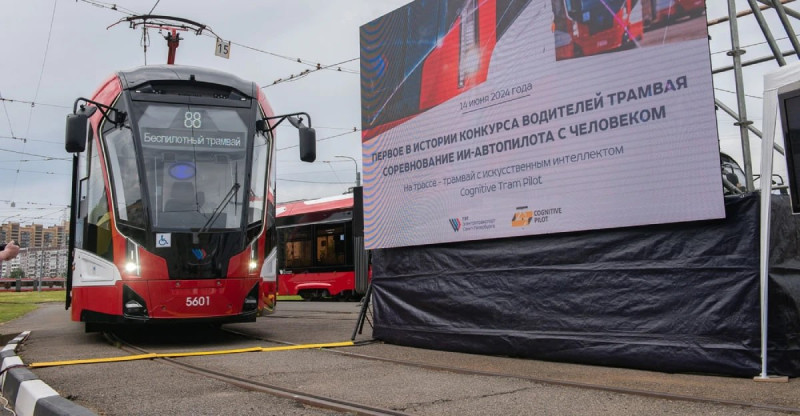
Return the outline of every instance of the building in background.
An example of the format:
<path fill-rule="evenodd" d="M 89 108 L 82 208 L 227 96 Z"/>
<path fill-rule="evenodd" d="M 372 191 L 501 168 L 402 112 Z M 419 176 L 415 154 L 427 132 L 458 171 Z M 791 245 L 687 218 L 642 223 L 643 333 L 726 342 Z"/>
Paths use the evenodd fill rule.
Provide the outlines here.
<path fill-rule="evenodd" d="M 67 265 L 67 239 L 69 231 L 69 224 L 65 222 L 59 225 L 50 226 L 46 227 L 40 224 L 22 225 L 15 222 L 0 224 L 0 241 L 4 242 L 15 241 L 21 248 L 19 255 L 14 259 L 2 263 L 0 271 L 0 277 L 9 278 L 13 270 L 22 269 L 26 278 L 43 278 L 60 277 L 65 274 Z"/>

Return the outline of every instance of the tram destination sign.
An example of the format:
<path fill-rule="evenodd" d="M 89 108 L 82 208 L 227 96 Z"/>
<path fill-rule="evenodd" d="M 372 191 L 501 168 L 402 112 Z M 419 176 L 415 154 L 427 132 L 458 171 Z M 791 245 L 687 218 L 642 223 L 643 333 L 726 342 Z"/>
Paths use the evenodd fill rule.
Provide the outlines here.
<path fill-rule="evenodd" d="M 496 0 L 416 1 L 360 27 L 363 179 L 364 183 L 365 246 L 371 249 L 723 218 L 724 210 L 709 49 L 704 4 L 700 1 L 667 20 L 658 6 L 630 0 Z"/>
<path fill-rule="evenodd" d="M 243 133 L 215 131 L 159 129 L 151 128 L 144 128 L 141 132 L 141 140 L 145 146 L 161 146 L 167 148 L 200 148 L 224 150 L 225 149 L 240 149 L 244 148 L 245 142 Z"/>

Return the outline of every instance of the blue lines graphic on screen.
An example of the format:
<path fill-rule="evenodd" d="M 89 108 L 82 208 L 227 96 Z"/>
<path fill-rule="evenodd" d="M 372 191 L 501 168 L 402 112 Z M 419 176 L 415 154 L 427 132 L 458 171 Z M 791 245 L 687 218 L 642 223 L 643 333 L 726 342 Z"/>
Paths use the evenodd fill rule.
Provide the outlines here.
<path fill-rule="evenodd" d="M 461 221 L 457 218 L 452 218 L 448 221 L 450 221 L 450 224 L 453 229 L 454 232 L 458 232 L 461 227 Z"/>

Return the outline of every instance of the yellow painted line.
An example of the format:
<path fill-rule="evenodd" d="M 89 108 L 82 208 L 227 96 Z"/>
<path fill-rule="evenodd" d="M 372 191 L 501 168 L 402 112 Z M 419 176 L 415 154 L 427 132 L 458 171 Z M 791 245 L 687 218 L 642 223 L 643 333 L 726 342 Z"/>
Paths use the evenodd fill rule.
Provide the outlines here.
<path fill-rule="evenodd" d="M 37 368 L 72 365 L 131 361 L 138 360 L 160 358 L 172 358 L 214 355 L 231 354 L 251 352 L 267 352 L 309 349 L 332 348 L 350 346 L 355 344 L 351 341 L 331 343 L 308 344 L 273 347 L 255 347 L 240 349 L 210 351 L 192 352 L 160 353 L 154 353 L 115 357 L 76 360 L 33 363 L 28 365 L 29 368 Z"/>
<path fill-rule="evenodd" d="M 36 368 L 56 366 L 83 364 L 129 361 L 156 358 L 155 352 L 149 354 L 143 354 L 127 356 L 89 359 L 85 359 L 64 361 L 58 361 L 37 363 L 33 363 L 28 366 L 31 368 Z"/>
<path fill-rule="evenodd" d="M 261 351 L 261 347 L 251 347 L 253 348 L 238 349 L 228 350 L 208 351 L 194 352 L 172 353 L 156 353 L 157 358 L 173 358 L 184 357 L 199 356 L 212 355 L 231 354 L 251 352 L 257 352 Z"/>
<path fill-rule="evenodd" d="M 351 341 L 347 341 L 345 342 L 332 343 L 318 344 L 314 344 L 294 345 L 290 346 L 270 347 L 266 348 L 262 347 L 260 350 L 264 352 L 294 350 L 303 349 L 328 348 L 331 348 L 349 346 L 353 346 L 355 342 Z"/>

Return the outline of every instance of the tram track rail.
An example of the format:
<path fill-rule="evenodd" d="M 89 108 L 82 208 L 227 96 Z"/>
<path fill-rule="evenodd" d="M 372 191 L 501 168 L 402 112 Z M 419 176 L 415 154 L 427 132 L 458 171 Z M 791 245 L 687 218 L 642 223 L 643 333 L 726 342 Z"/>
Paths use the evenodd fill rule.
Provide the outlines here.
<path fill-rule="evenodd" d="M 188 372 L 220 381 L 246 390 L 269 394 L 274 396 L 291 400 L 317 408 L 358 415 L 371 416 L 385 415 L 406 416 L 410 414 L 393 410 L 335 398 L 311 394 L 287 388 L 277 385 L 223 373 L 218 371 L 184 362 L 179 359 L 160 357 L 156 359 L 166 364 Z M 127 352 L 142 354 L 151 353 L 145 349 L 134 345 L 111 333 L 103 333 L 108 342 Z"/>
<path fill-rule="evenodd" d="M 478 376 L 511 378 L 540 384 L 606 392 L 627 395 L 656 399 L 688 402 L 712 405 L 737 407 L 757 411 L 763 411 L 780 412 L 790 414 L 800 414 L 800 407 L 783 406 L 760 403 L 753 403 L 744 401 L 712 398 L 696 395 L 682 394 L 599 384 L 557 379 L 553 378 L 525 376 L 517 374 L 486 371 L 467 368 L 433 364 L 407 360 L 382 357 L 337 349 L 323 349 L 324 353 L 335 354 L 373 361 L 424 369 L 465 375 Z M 286 341 L 254 336 L 246 333 L 223 327 L 222 331 L 250 339 L 285 345 L 298 345 L 298 344 Z M 357 341 L 354 346 L 363 345 L 380 342 L 376 340 Z"/>

